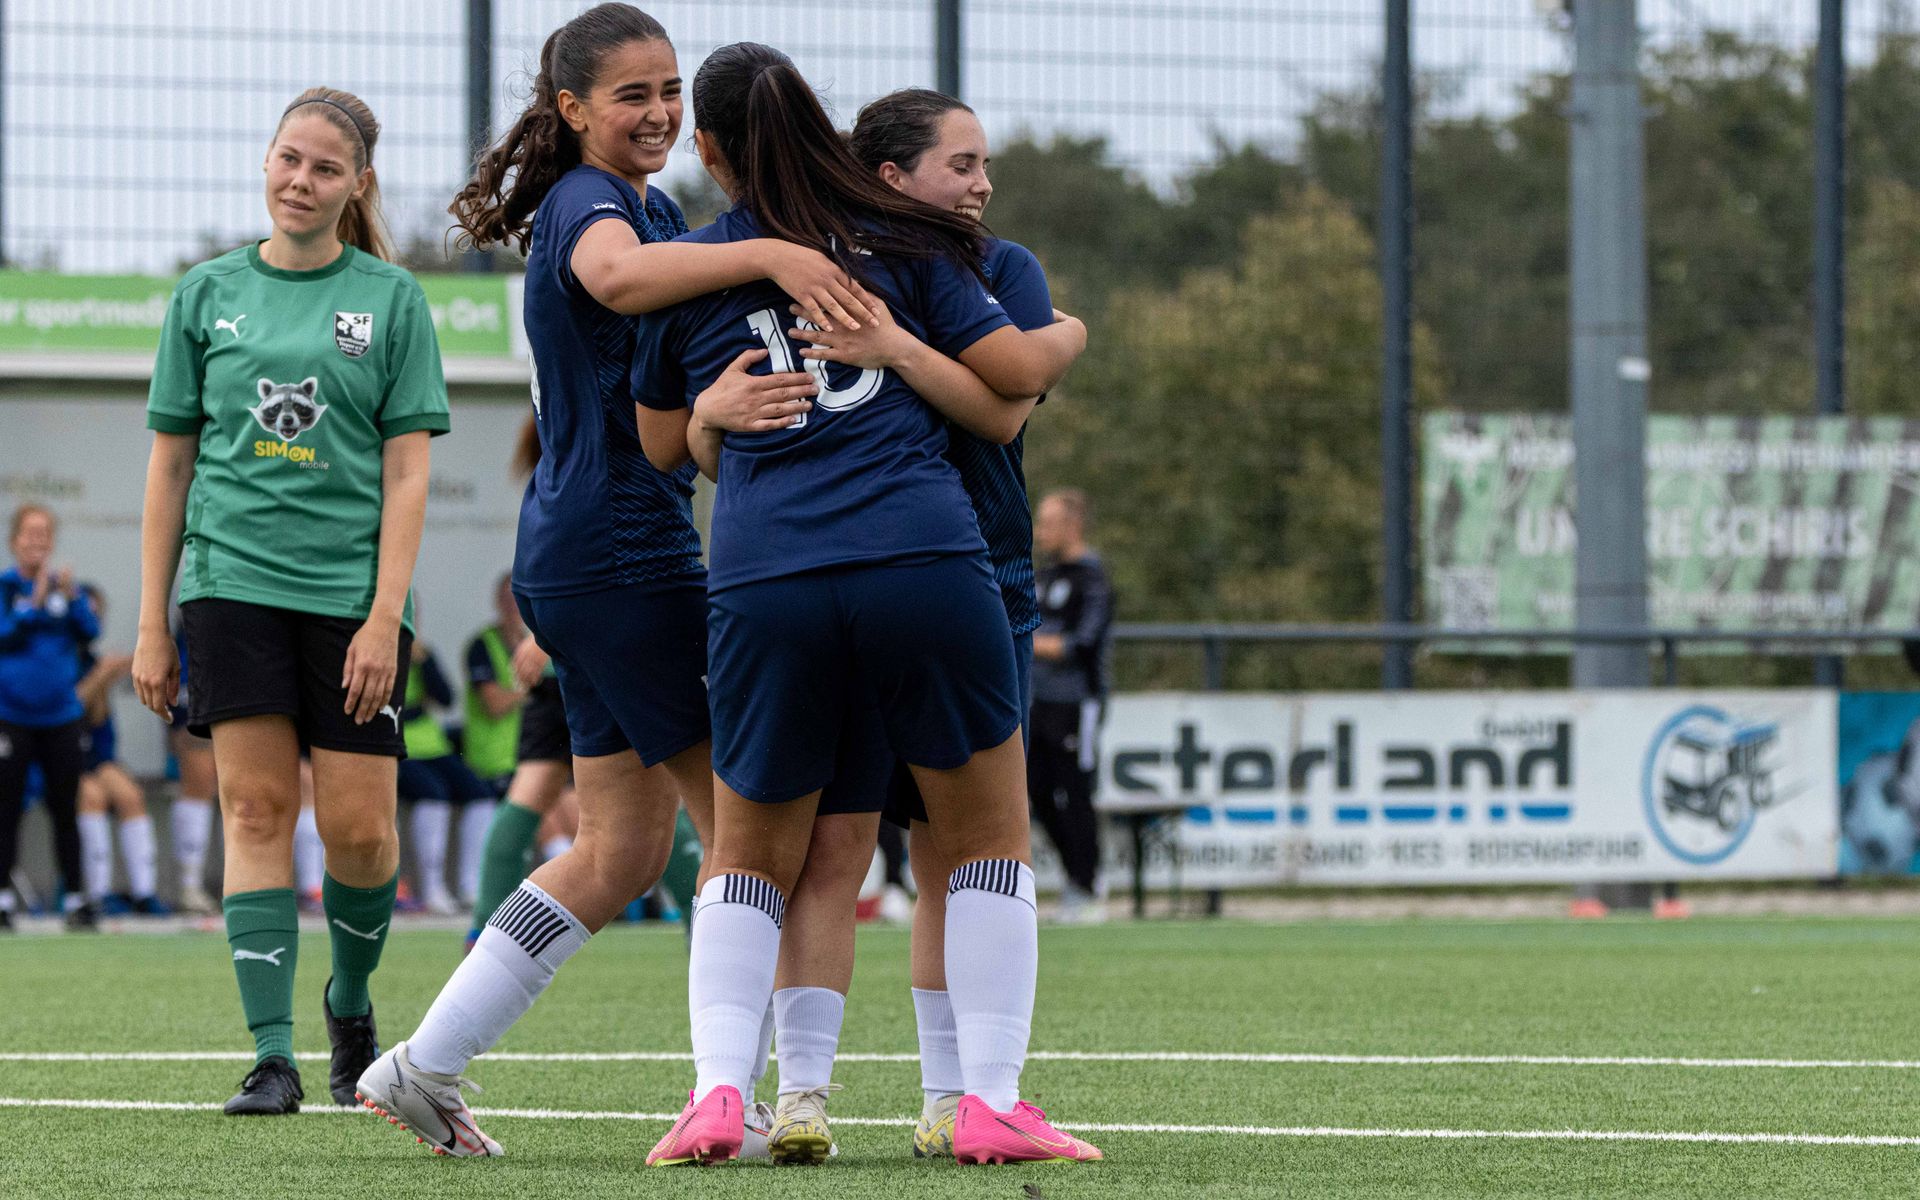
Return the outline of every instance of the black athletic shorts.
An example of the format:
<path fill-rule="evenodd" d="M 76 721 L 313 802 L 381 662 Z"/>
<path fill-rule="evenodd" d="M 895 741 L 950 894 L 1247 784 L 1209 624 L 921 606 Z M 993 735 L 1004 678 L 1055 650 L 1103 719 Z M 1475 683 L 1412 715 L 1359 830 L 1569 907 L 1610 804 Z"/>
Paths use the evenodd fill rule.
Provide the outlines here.
<path fill-rule="evenodd" d="M 302 747 L 405 758 L 401 721 L 412 638 L 403 628 L 399 634 L 394 689 L 389 701 L 370 722 L 358 726 L 344 711 L 346 693 L 341 683 L 348 647 L 364 622 L 223 599 L 198 599 L 181 605 L 189 659 L 188 732 L 208 737 L 212 726 L 226 720 L 277 713 L 293 719 Z"/>
<path fill-rule="evenodd" d="M 548 675 L 539 681 L 530 692 L 521 712 L 516 758 L 517 762 L 556 762 L 571 764 L 572 754 L 569 730 L 558 678 Z"/>

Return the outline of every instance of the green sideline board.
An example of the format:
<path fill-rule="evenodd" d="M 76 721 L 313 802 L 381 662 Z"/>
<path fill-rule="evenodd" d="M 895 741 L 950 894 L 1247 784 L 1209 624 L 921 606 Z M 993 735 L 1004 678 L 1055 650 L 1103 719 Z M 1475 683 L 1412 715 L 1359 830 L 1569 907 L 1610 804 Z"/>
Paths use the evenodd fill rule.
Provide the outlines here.
<path fill-rule="evenodd" d="M 1779 630 L 1851 628 L 1908 632 L 1920 625 L 1920 423 L 1897 418 L 1658 416 L 1648 418 L 1645 452 L 1649 622 L 1656 627 Z M 1574 609 L 1574 460 L 1570 420 L 1564 414 L 1438 414 L 1424 421 L 1422 521 L 1426 614 L 1434 624 L 1461 629 L 1570 628 Z"/>
<path fill-rule="evenodd" d="M 151 352 L 155 346 L 175 279 L 140 276 L 68 275 L 42 272 L 0 271 L 0 351 L 70 351 Z M 443 354 L 465 356 L 506 356 L 512 353 L 507 275 L 493 274 L 417 275 L 428 300 Z"/>

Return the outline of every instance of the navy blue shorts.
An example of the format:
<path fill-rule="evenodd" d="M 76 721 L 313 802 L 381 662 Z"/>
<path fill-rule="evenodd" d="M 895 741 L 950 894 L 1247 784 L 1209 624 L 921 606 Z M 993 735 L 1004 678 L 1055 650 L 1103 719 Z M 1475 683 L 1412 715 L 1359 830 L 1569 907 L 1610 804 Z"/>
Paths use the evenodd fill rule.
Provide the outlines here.
<path fill-rule="evenodd" d="M 405 759 L 398 765 L 397 790 L 399 796 L 410 801 L 442 801 L 458 804 L 496 799 L 493 788 L 478 777 L 459 756 L 449 755 L 431 759 Z"/>
<path fill-rule="evenodd" d="M 834 569 L 734 586 L 710 597 L 710 686 L 716 774 L 736 792 L 757 802 L 782 803 L 822 789 L 834 778 L 844 730 L 862 702 L 876 706 L 887 745 L 896 757 L 916 765 L 949 770 L 1009 738 L 1022 723 L 1012 641 L 997 586 L 983 554 L 942 556 L 910 562 Z"/>
<path fill-rule="evenodd" d="M 882 812 L 888 800 L 890 782 L 897 760 L 888 741 L 886 728 L 876 701 L 870 695 L 862 694 L 852 699 L 841 728 L 831 781 L 823 788 L 817 816 Z"/>
<path fill-rule="evenodd" d="M 882 810 L 886 820 L 902 828 L 909 828 L 912 821 L 927 821 L 925 804 L 911 770 L 903 763 L 891 759 L 884 783 L 885 797 Z M 1019 701 L 1022 718 L 1022 733 L 1023 747 L 1030 744 L 1031 732 L 1028 726 L 1032 705 L 1033 641 L 1032 632 L 1014 636 Z M 853 777 L 863 780 L 868 777 L 867 772 L 861 772 Z"/>
<path fill-rule="evenodd" d="M 632 750 L 651 767 L 709 738 L 709 717 L 704 677 L 707 672 L 707 607 L 704 577 L 690 576 L 573 595 L 535 598 L 515 595 L 523 619 L 541 647 L 551 654 L 563 701 L 572 754 L 592 758 Z"/>

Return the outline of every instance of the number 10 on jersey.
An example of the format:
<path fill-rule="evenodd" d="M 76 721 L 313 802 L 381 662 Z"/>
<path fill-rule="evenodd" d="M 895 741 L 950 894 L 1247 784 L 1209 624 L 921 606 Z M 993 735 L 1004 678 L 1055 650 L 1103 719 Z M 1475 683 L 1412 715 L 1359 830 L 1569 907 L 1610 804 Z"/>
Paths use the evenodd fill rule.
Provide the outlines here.
<path fill-rule="evenodd" d="M 748 315 L 747 320 L 753 332 L 767 346 L 772 372 L 779 373 L 803 370 L 812 376 L 819 389 L 813 400 L 815 407 L 828 412 L 841 412 L 857 407 L 877 396 L 885 378 L 885 371 L 864 367 L 848 386 L 837 388 L 830 385 L 826 362 L 808 359 L 797 361 L 779 317 L 773 309 L 763 309 Z M 807 423 L 807 414 L 801 414 L 789 428 L 803 428 Z M 813 323 L 802 319 L 799 324 L 806 328 L 819 328 Z"/>

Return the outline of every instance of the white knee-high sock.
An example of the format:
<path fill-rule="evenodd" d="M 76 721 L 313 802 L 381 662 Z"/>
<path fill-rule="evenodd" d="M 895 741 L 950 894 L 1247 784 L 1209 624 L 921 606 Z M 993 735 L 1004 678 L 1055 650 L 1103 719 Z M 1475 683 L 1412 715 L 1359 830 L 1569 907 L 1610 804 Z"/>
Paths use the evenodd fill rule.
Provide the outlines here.
<path fill-rule="evenodd" d="M 157 887 L 155 839 L 152 818 L 144 813 L 139 816 L 122 820 L 119 825 L 119 841 L 123 862 L 128 878 L 129 891 L 134 899 L 152 898 L 156 893 Z"/>
<path fill-rule="evenodd" d="M 182 796 L 172 802 L 169 814 L 173 853 L 183 881 L 201 887 L 211 827 L 212 803 L 207 799 Z"/>
<path fill-rule="evenodd" d="M 413 803 L 410 824 L 417 890 L 423 901 L 444 900 L 447 895 L 445 867 L 451 822 L 451 804 L 441 800 L 421 800 Z"/>
<path fill-rule="evenodd" d="M 65 881 L 69 890 L 82 890 L 87 899 L 100 900 L 111 890 L 112 870 L 112 838 L 108 815 L 104 813 L 87 812 L 78 814 L 77 821 L 81 841 L 82 881 Z M 76 882 L 82 886 L 75 889 Z"/>
<path fill-rule="evenodd" d="M 1037 923 L 1033 871 L 1018 860 L 982 860 L 965 864 L 950 876 L 945 933 L 945 965 L 965 1089 L 999 1112 L 1011 1111 L 1019 1097 L 1019 1080 L 1028 1048 L 1037 977 Z"/>
<path fill-rule="evenodd" d="M 411 1062 L 423 1070 L 451 1075 L 462 1073 L 472 1058 L 491 1048 L 519 1018 L 527 1012 L 552 979 L 559 966 L 589 940 L 588 930 L 561 904 L 532 881 L 524 881 L 496 910 L 473 948 L 443 988 L 407 1045 Z"/>
<path fill-rule="evenodd" d="M 464 806 L 459 823 L 459 862 L 458 866 L 459 894 L 463 902 L 471 902 L 478 891 L 481 866 L 488 833 L 497 805 L 492 802 L 469 802 Z"/>
<path fill-rule="evenodd" d="M 779 1056 L 779 1091 L 781 1095 L 823 1089 L 829 1084 L 844 1016 L 845 996 L 828 988 L 798 987 L 777 990 L 773 996 Z"/>
<path fill-rule="evenodd" d="M 912 995 L 915 1009 L 923 1093 L 929 1105 L 946 1096 L 958 1096 L 966 1091 L 959 1057 L 954 1012 L 948 992 L 913 988 Z"/>
<path fill-rule="evenodd" d="M 770 998 L 767 1008 L 763 1015 L 758 1038 L 755 1064 L 749 1076 L 749 1091 L 742 1094 L 744 1102 L 751 1103 L 761 1081 L 768 1071 L 773 1048 L 776 1028 L 776 1014 L 774 1001 Z"/>
<path fill-rule="evenodd" d="M 762 1026 L 767 1013 L 777 964 L 785 898 L 772 884 L 748 875 L 728 874 L 713 876 L 701 890 L 698 917 L 692 930 L 689 972 L 689 1004 L 696 1073 L 694 1101 L 702 1100 L 716 1086 L 731 1086 L 748 1097 Z"/>
<path fill-rule="evenodd" d="M 297 820 L 294 841 L 294 855 L 297 888 L 302 897 L 316 894 L 321 890 L 325 869 L 325 848 L 318 831 L 314 811 L 311 807 L 303 807 Z"/>

